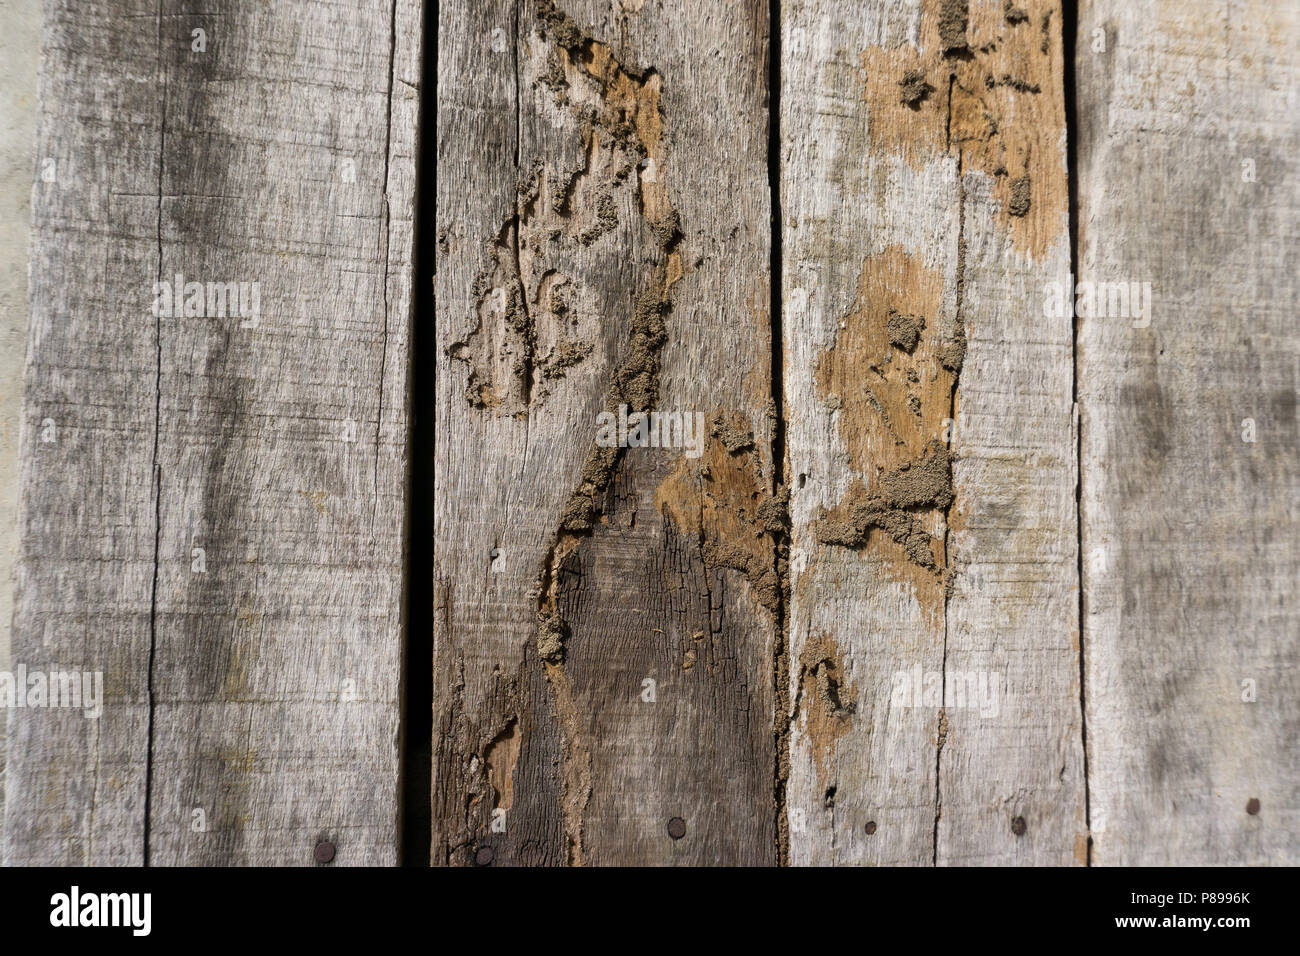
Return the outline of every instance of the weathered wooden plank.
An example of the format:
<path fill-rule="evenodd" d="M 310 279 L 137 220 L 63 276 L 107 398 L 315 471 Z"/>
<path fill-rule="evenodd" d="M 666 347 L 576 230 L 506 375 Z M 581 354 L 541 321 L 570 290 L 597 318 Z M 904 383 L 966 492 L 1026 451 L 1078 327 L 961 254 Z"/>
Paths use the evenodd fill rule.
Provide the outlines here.
<path fill-rule="evenodd" d="M 1102 283 L 1137 283 L 1143 299 L 1137 315 L 1102 287 L 1104 306 L 1079 319 L 1087 732 L 1094 863 L 1111 865 L 1294 864 L 1300 856 L 1300 678 L 1294 658 L 1300 615 L 1294 584 L 1300 575 L 1300 435 L 1297 431 L 1297 251 L 1300 57 L 1295 46 L 1300 16 L 1295 4 L 1193 2 L 1144 4 L 1092 0 L 1081 9 L 1078 37 L 1080 283 L 1085 291 Z"/>
<path fill-rule="evenodd" d="M 4 216 L 0 216 L 0 671 L 10 671 L 10 630 L 12 618 L 13 575 L 17 553 L 18 446 L 22 399 L 22 374 L 27 316 L 27 293 L 31 186 L 37 162 L 32 153 L 35 135 L 35 95 L 40 32 L 40 4 L 34 0 L 7 4 L 5 30 L 0 35 L 0 57 L 7 66 L 0 83 L 0 190 L 5 196 Z M 3 816 L 7 709 L 0 709 L 0 820 Z M 0 866 L 4 861 L 4 845 L 0 838 Z"/>
<path fill-rule="evenodd" d="M 765 160 L 766 4 L 709 2 L 664 8 L 643 3 L 458 2 L 443 3 L 439 29 L 438 298 L 433 809 L 433 863 L 758 863 L 776 860 L 772 673 L 779 591 L 771 533 L 760 533 L 764 515 L 779 529 L 770 446 L 769 204 Z M 621 406 L 701 418 L 695 447 L 597 447 L 598 414 Z"/>
<path fill-rule="evenodd" d="M 28 352 L 20 473 L 20 547 L 12 640 L 14 660 L 36 670 L 103 671 L 105 713 L 93 724 L 76 711 L 16 709 L 10 713 L 6 819 L 7 863 L 137 863 L 142 862 L 148 713 L 147 675 L 155 510 L 151 479 L 157 358 L 149 292 L 157 274 L 158 88 L 156 25 L 141 16 L 130 20 L 103 13 L 101 22 L 74 7 L 46 3 L 43 26 L 44 61 L 38 85 L 37 153 L 55 159 L 55 182 L 38 184 L 34 197 Z"/>
<path fill-rule="evenodd" d="M 23 539 L 15 627 L 15 659 L 34 669 L 103 671 L 106 700 L 98 721 L 67 709 L 15 710 L 6 839 L 12 863 L 306 864 L 319 840 L 335 844 L 339 863 L 392 863 L 396 855 L 397 750 L 413 173 L 420 28 L 418 4 L 210 4 L 197 14 L 175 3 L 102 6 L 46 2 L 38 153 L 58 158 L 60 175 L 36 193 L 23 464 Z M 239 283 L 222 309 L 217 283 Z"/>
<path fill-rule="evenodd" d="M 1054 2 L 881 2 L 859 5 L 795 2 L 782 5 L 781 192 L 784 233 L 784 356 L 792 522 L 788 700 L 790 764 L 786 798 L 792 863 L 1063 863 L 1086 843 L 1078 671 L 1071 331 L 1068 319 L 1044 320 L 1037 305 L 1044 282 L 1070 268 L 1060 7 Z"/>

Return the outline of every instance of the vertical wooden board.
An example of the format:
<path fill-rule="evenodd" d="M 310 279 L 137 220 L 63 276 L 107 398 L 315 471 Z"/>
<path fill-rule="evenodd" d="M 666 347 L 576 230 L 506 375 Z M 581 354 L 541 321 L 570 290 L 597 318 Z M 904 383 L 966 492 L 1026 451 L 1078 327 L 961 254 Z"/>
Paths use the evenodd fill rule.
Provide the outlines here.
<path fill-rule="evenodd" d="M 172 320 L 162 330 L 161 492 L 151 836 L 156 861 L 188 863 L 306 864 L 318 839 L 335 844 L 337 864 L 395 863 L 409 324 L 420 17 L 418 3 L 371 3 L 343 8 L 323 3 L 219 10 L 206 26 L 215 43 L 200 57 L 178 44 L 167 75 L 163 181 L 163 277 L 179 270 L 217 280 L 260 279 L 263 316 L 255 321 Z M 205 840 L 190 832 L 194 808 L 205 808 L 210 822 Z M 205 547 L 205 573 L 193 573 L 193 548 Z"/>
<path fill-rule="evenodd" d="M 38 269 L 60 287 L 34 298 L 27 420 L 25 549 L 18 646 L 33 660 L 104 670 L 108 704 L 97 723 L 56 711 L 25 711 L 6 835 L 15 861 L 249 865 L 310 863 L 316 842 L 329 839 L 341 864 L 395 862 L 411 241 L 420 22 L 416 4 L 256 6 L 225 2 L 196 14 L 169 4 L 97 23 L 91 11 L 50 4 L 47 49 L 95 50 L 86 63 L 47 62 L 44 97 L 51 153 L 68 156 L 75 207 L 60 193 L 36 213 Z M 39 421 L 56 400 L 70 423 L 57 445 L 40 444 Z M 68 314 L 79 315 L 95 335 L 59 341 Z M 243 309 L 216 301 L 215 285 L 227 283 Z M 121 126 L 85 121 L 86 103 Z M 163 283 L 177 286 L 178 314 L 168 310 Z M 141 61 L 123 69 L 123 50 Z"/>
<path fill-rule="evenodd" d="M 784 235 L 785 400 L 792 520 L 788 707 L 790 764 L 786 789 L 791 863 L 1063 862 L 1071 860 L 1084 819 L 1079 708 L 1070 324 L 1043 320 L 1038 305 L 1046 278 L 1068 270 L 1069 250 L 1059 8 L 1053 3 L 874 3 L 855 8 L 807 2 L 782 5 L 781 192 Z M 1011 826 L 1020 816 L 1035 822 L 1032 837 Z"/>
<path fill-rule="evenodd" d="M 782 3 L 781 179 L 784 249 L 783 277 L 784 375 L 792 523 L 789 675 L 790 763 L 787 796 L 789 859 L 794 864 L 841 862 L 928 863 L 932 858 L 935 713 L 888 708 L 889 675 L 919 662 L 927 672 L 941 668 L 941 584 L 922 568 L 913 574 L 901 545 L 877 534 L 864 551 L 824 541 L 837 517 L 832 511 L 875 473 L 872 461 L 898 465 L 912 447 L 895 445 L 868 379 L 890 351 L 880 325 L 890 308 L 928 297 L 930 330 L 936 332 L 941 309 L 951 318 L 955 291 L 957 218 L 955 163 L 941 154 L 914 171 L 892 148 L 873 149 L 862 56 L 871 47 L 895 48 L 911 42 L 920 8 L 879 2 L 856 7 L 819 3 Z M 911 428 L 913 445 L 924 451 L 928 439 L 919 423 Z M 927 372 L 939 371 L 933 341 L 926 342 Z M 940 394 L 930 411 L 947 418 L 950 400 Z"/>
<path fill-rule="evenodd" d="M 29 328 L 20 469 L 19 556 L 12 638 L 13 663 L 37 671 L 103 672 L 103 716 L 93 721 L 70 709 L 15 709 L 10 712 L 5 840 L 7 864 L 139 864 L 143 858 L 151 596 L 155 508 L 151 486 L 157 341 L 147 298 L 157 266 L 158 88 L 156 25 L 143 17 L 146 8 L 95 11 L 77 4 L 47 2 L 43 12 L 43 59 L 38 84 L 37 154 L 55 159 L 55 180 L 38 179 L 34 190 Z"/>
<path fill-rule="evenodd" d="M 435 864 L 762 863 L 776 859 L 772 674 L 779 589 L 772 535 L 781 527 L 770 450 L 769 210 L 765 160 L 767 9 L 762 5 L 624 3 L 443 4 L 439 32 L 438 294 L 433 819 Z M 598 415 L 622 404 L 630 410 L 686 414 L 698 430 L 669 448 L 597 446 Z"/>
<path fill-rule="evenodd" d="M 1080 681 L 1076 438 L 1073 387 L 1073 326 L 1068 317 L 1044 315 L 1044 289 L 1070 272 L 1067 144 L 1061 4 L 1052 0 L 971 4 L 968 37 L 975 59 L 954 87 L 952 138 L 964 146 L 959 309 L 970 340 L 956 395 L 955 491 L 947 549 L 955 575 L 947 605 L 946 738 L 940 756 L 938 863 L 992 865 L 1085 865 L 1088 857 Z M 979 93 L 963 102 L 965 91 L 973 85 Z"/>
<path fill-rule="evenodd" d="M 6 29 L 0 36 L 0 57 L 7 65 L 0 82 L 0 189 L 6 197 L 5 216 L 0 219 L 0 671 L 10 671 L 10 630 L 13 617 L 13 582 L 18 549 L 17 521 L 19 462 L 19 439 L 23 391 L 30 243 L 31 197 L 34 171 L 43 160 L 34 156 L 36 83 L 40 45 L 40 3 L 36 0 L 20 0 L 7 5 Z M 0 708 L 0 830 L 4 812 L 4 770 L 7 747 L 7 708 Z M 0 867 L 4 862 L 4 839 L 0 833 Z"/>
<path fill-rule="evenodd" d="M 31 192 L 45 160 L 34 155 L 36 87 L 40 47 L 40 3 L 36 0 L 17 0 L 6 5 L 6 30 L 0 34 L 0 55 L 8 66 L 0 80 L 0 187 L 5 195 L 4 216 L 0 220 L 0 669 L 8 670 L 9 634 L 12 618 L 12 579 L 17 550 L 16 524 L 18 445 L 28 307 L 28 278 L 30 255 Z M 0 775 L 2 779 L 4 736 L 0 731 Z M 0 805 L 3 800 L 3 786 L 0 782 Z"/>
<path fill-rule="evenodd" d="M 1080 283 L 1138 283 L 1149 309 L 1125 309 L 1101 286 L 1105 307 L 1079 319 L 1087 727 L 1094 862 L 1107 865 L 1294 864 L 1300 856 L 1300 707 L 1300 678 L 1293 658 L 1300 611 L 1295 595 L 1300 531 L 1300 440 L 1295 412 L 1300 363 L 1297 357 L 1297 110 L 1299 12 L 1294 4 L 1185 2 L 1137 5 L 1097 0 L 1082 5 L 1078 37 Z"/>

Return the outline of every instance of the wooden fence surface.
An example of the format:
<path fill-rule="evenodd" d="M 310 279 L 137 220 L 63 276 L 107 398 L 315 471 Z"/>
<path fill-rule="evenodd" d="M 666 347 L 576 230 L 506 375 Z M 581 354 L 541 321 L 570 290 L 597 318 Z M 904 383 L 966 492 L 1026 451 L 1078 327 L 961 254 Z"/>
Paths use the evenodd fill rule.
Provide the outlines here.
<path fill-rule="evenodd" d="M 1300 8 L 1290 4 L 1092 0 L 780 0 L 480 0 L 184 5 L 45 0 L 37 154 L 54 165 L 35 182 L 13 663 L 47 689 L 11 679 L 3 859 L 10 864 L 395 864 L 425 826 L 433 865 L 770 864 L 1247 864 L 1300 862 L 1300 599 L 1300 477 L 1297 183 Z M 102 674 L 102 708 L 54 706 L 61 675 Z M 413 531 L 412 509 L 431 499 L 432 541 Z"/>

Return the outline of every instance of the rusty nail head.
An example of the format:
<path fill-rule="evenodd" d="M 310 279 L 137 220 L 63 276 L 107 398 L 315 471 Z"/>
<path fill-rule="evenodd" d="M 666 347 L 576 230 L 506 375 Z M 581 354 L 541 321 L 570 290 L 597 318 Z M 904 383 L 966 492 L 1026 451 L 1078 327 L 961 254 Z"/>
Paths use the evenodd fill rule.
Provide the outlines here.
<path fill-rule="evenodd" d="M 488 866 L 492 864 L 495 857 L 494 850 L 489 846 L 480 846 L 475 853 L 475 864 L 478 866 Z"/>
<path fill-rule="evenodd" d="M 1013 819 L 1011 827 L 1013 832 L 1017 837 L 1022 836 L 1025 834 L 1027 827 L 1025 819 L 1021 816 L 1018 816 Z"/>
<path fill-rule="evenodd" d="M 686 823 L 684 819 L 680 817 L 673 817 L 668 822 L 667 827 L 667 831 L 670 837 L 675 840 L 681 839 L 686 834 Z"/>
<path fill-rule="evenodd" d="M 1246 812 L 1251 815 L 1257 815 L 1259 812 L 1261 807 L 1260 800 L 1253 797 L 1248 800 L 1246 807 Z"/>
<path fill-rule="evenodd" d="M 865 826 L 865 830 L 868 835 L 874 835 L 877 829 L 877 825 L 875 821 L 868 821 Z"/>
<path fill-rule="evenodd" d="M 328 841 L 321 841 L 314 847 L 314 858 L 316 862 L 324 864 L 330 863 L 335 857 L 336 849 L 333 843 Z"/>

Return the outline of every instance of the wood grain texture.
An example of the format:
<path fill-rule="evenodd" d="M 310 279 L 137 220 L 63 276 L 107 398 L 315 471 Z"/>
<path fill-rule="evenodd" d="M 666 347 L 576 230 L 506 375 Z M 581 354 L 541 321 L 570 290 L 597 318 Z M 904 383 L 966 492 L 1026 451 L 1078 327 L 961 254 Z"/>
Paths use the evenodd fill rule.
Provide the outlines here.
<path fill-rule="evenodd" d="M 771 10 L 765 0 L 449 0 L 439 5 L 438 50 L 423 51 L 419 0 L 206 4 L 45 0 L 37 152 L 31 283 L 20 458 L 21 512 L 11 671 L 103 673 L 104 711 L 30 706 L 9 711 L 3 858 L 10 864 L 309 864 L 322 840 L 340 865 L 398 862 L 402 682 L 432 679 L 431 858 L 435 865 L 764 864 L 1282 864 L 1300 859 L 1300 677 L 1296 663 L 1300 464 L 1297 243 L 1296 9 L 1252 0 L 1081 4 L 1069 82 L 1061 0 L 782 0 L 777 90 L 768 88 Z M 436 222 L 422 223 L 437 268 L 429 378 L 410 379 L 416 157 L 423 55 L 437 56 Z M 432 674 L 402 673 L 410 495 L 433 494 L 433 576 L 409 596 L 433 606 Z M 434 487 L 407 487 L 411 387 L 435 390 Z M 654 411 L 686 426 L 648 447 L 607 447 L 600 420 Z M 779 155 L 768 163 L 769 100 L 779 105 Z M 782 316 L 771 316 L 773 254 L 780 258 Z M 1073 96 L 1078 132 L 1072 183 L 1066 105 Z M 1075 318 L 1074 281 L 1100 296 Z M 161 283 L 183 282 L 159 316 Z"/>
<path fill-rule="evenodd" d="M 871 3 L 849 7 L 817 1 L 782 4 L 782 202 L 784 233 L 785 405 L 789 470 L 793 478 L 788 709 L 791 722 L 788 792 L 789 854 L 791 863 L 1071 863 L 1086 842 L 1078 658 L 1070 322 L 1043 320 L 1038 305 L 1045 280 L 1070 268 L 1060 10 L 1056 3 Z"/>
<path fill-rule="evenodd" d="M 14 571 L 18 551 L 17 522 L 19 441 L 22 401 L 22 383 L 28 310 L 27 301 L 32 182 L 37 160 L 34 156 L 36 84 L 40 45 L 40 3 L 36 0 L 20 0 L 6 4 L 6 28 L 0 36 L 0 58 L 8 65 L 0 82 L 0 191 L 5 197 L 0 224 L 0 671 L 10 671 L 10 635 Z M 3 817 L 7 708 L 0 711 L 0 821 Z M 4 844 L 0 837 L 0 865 L 4 864 Z"/>
<path fill-rule="evenodd" d="M 1200 2 L 1132 4 L 1095 0 L 1081 7 L 1078 42 L 1080 281 L 1150 283 L 1153 308 L 1145 319 L 1109 313 L 1079 318 L 1087 721 L 1094 862 L 1103 865 L 1294 864 L 1300 855 L 1300 706 L 1300 675 L 1296 667 L 1300 462 L 1296 407 L 1300 368 L 1296 349 L 1297 251 L 1297 35 L 1300 13 L 1294 4 Z"/>
<path fill-rule="evenodd" d="M 776 861 L 772 700 L 778 585 L 772 535 L 760 533 L 759 509 L 775 491 L 770 449 L 769 203 L 765 160 L 767 11 L 763 2 L 679 4 L 591 2 L 443 3 L 439 31 L 438 299 L 433 808 L 434 864 L 766 863 Z M 622 404 L 632 411 L 701 413 L 708 433 L 696 459 L 680 448 L 599 448 L 597 414 Z"/>
<path fill-rule="evenodd" d="M 197 14 L 177 3 L 94 6 L 46 2 L 38 154 L 58 157 L 59 177 L 36 192 L 22 484 L 25 493 L 13 658 L 31 668 L 103 671 L 107 704 L 98 721 L 67 710 L 14 710 L 5 841 L 11 863 L 308 864 L 317 840 L 333 841 L 338 864 L 395 863 L 411 243 L 420 23 L 419 4 L 210 4 Z M 249 283 L 246 313 L 219 315 L 211 300 L 178 316 L 154 316 L 156 283 L 180 273 L 189 283 Z"/>

